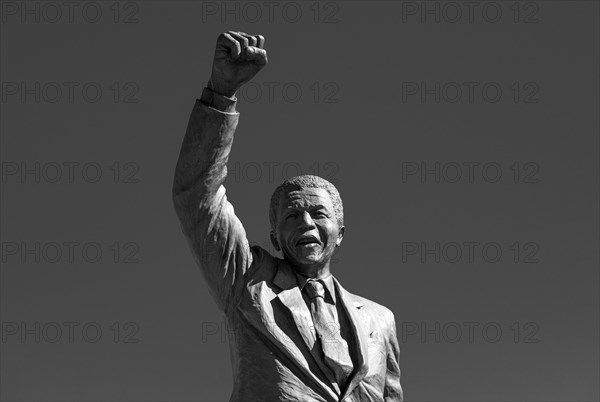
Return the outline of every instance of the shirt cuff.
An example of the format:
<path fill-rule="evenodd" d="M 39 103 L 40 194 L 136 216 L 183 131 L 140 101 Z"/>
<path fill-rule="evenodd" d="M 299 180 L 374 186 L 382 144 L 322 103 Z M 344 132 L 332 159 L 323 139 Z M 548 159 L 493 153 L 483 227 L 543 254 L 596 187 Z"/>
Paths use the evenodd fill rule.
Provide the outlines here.
<path fill-rule="evenodd" d="M 201 96 L 200 101 L 205 104 L 205 105 L 222 112 L 230 114 L 237 114 L 235 107 L 237 102 L 237 97 L 230 98 L 219 94 L 213 91 L 209 88 L 205 87 Z"/>

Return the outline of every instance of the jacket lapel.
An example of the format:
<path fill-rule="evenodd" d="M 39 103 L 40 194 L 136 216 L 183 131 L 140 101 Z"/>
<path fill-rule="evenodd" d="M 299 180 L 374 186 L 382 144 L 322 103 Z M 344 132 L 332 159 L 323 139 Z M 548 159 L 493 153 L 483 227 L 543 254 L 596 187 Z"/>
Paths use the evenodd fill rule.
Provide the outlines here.
<path fill-rule="evenodd" d="M 274 284 L 283 289 L 277 296 L 284 306 L 288 309 L 292 316 L 298 330 L 303 340 L 310 350 L 313 348 L 316 341 L 316 337 L 310 312 L 297 285 L 297 280 L 295 275 L 288 275 L 285 269 L 280 269 L 273 280 Z"/>
<path fill-rule="evenodd" d="M 277 272 L 272 283 L 281 289 L 277 294 L 264 280 L 248 286 L 251 298 L 243 298 L 237 307 L 250 323 L 254 327 L 264 335 L 284 353 L 291 363 L 298 367 L 306 377 L 319 387 L 321 393 L 328 396 L 330 400 L 337 401 L 339 397 L 329 385 L 314 374 L 309 365 L 309 360 L 313 358 L 305 345 L 314 345 L 316 339 L 314 333 L 310 312 L 307 307 L 298 288 L 296 276 L 287 263 L 279 261 Z M 285 326 L 290 324 L 287 319 L 290 313 L 297 328 L 286 328 Z M 303 348 L 304 354 L 299 348 Z M 286 310 L 289 314 L 285 314 Z"/>
<path fill-rule="evenodd" d="M 365 321 L 360 314 L 360 310 L 363 306 L 362 302 L 344 289 L 334 277 L 334 282 L 336 286 L 344 307 L 347 313 L 350 324 L 351 330 L 358 345 L 356 352 L 358 367 L 354 370 L 349 379 L 345 392 L 340 400 L 343 400 L 348 397 L 368 372 L 368 334 L 365 325 Z"/>

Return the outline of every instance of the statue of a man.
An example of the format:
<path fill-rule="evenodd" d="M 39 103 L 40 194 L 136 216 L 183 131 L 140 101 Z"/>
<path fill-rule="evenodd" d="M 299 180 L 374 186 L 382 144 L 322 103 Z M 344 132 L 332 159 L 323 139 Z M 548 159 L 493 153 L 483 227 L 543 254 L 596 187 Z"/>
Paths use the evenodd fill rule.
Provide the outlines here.
<path fill-rule="evenodd" d="M 236 91 L 255 76 L 268 62 L 263 36 L 230 31 L 218 37 L 210 81 L 192 110 L 176 169 L 173 190 L 174 206 L 193 254 L 208 284 L 211 294 L 234 330 L 230 343 L 234 383 L 231 401 L 402 401 L 399 364 L 399 350 L 393 312 L 379 304 L 349 293 L 330 273 L 330 261 L 344 234 L 342 202 L 335 186 L 318 176 L 299 176 L 287 180 L 275 190 L 270 203 L 271 240 L 276 250 L 283 252 L 283 259 L 277 258 L 259 246 L 249 246 L 245 231 L 227 198 L 223 184 L 227 175 L 226 166 L 239 116 L 236 110 Z"/>

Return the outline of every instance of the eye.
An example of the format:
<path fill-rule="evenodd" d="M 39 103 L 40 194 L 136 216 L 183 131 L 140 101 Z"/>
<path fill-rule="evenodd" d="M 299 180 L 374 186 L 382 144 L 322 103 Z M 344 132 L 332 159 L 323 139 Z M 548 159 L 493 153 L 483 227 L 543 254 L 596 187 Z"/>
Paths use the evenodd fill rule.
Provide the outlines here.
<path fill-rule="evenodd" d="M 312 213 L 312 215 L 313 217 L 322 218 L 329 216 L 321 210 L 319 210 Z"/>
<path fill-rule="evenodd" d="M 291 212 L 289 213 L 285 216 L 285 220 L 295 219 L 295 218 L 297 215 L 297 213 L 295 212 Z"/>

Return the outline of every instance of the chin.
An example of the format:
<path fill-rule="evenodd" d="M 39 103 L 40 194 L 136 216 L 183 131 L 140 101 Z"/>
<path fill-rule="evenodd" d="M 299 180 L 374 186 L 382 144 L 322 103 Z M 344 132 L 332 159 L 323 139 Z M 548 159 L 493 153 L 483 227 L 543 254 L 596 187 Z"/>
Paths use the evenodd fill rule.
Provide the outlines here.
<path fill-rule="evenodd" d="M 318 264 L 322 262 L 322 259 L 316 256 L 313 258 L 312 256 L 309 256 L 299 259 L 299 263 L 300 262 L 306 265 L 314 265 Z"/>
<path fill-rule="evenodd" d="M 322 255 L 313 253 L 314 254 L 302 255 L 296 255 L 292 254 L 290 259 L 296 263 L 296 264 L 307 265 L 315 265 L 319 264 L 323 262 L 323 257 Z"/>

